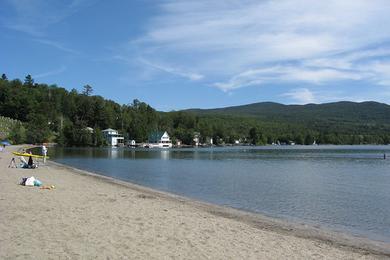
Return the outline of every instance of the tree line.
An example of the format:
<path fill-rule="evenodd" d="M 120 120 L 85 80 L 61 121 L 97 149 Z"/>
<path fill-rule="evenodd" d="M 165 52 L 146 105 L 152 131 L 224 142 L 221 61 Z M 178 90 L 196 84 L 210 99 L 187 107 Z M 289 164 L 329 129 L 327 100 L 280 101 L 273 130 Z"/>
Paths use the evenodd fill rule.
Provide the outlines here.
<path fill-rule="evenodd" d="M 121 105 L 115 102 L 93 94 L 93 87 L 86 84 L 81 92 L 74 89 L 69 91 L 56 85 L 51 85 L 35 83 L 31 75 L 27 75 L 23 81 L 17 79 L 9 80 L 4 73 L 0 80 L 0 115 L 22 121 L 22 124 L 15 124 L 10 132 L 10 139 L 15 143 L 32 143 L 53 142 L 66 146 L 102 146 L 106 144 L 102 134 L 102 129 L 113 128 L 123 134 L 126 140 L 136 140 L 136 142 L 146 142 L 150 133 L 157 130 L 168 132 L 174 141 L 179 140 L 184 144 L 192 145 L 194 141 L 194 136 L 198 136 L 201 143 L 206 143 L 212 138 L 215 145 L 240 143 L 260 145 L 279 143 L 313 144 L 315 142 L 321 144 L 390 144 L 390 127 L 386 125 L 371 128 L 348 122 L 336 126 L 330 122 L 324 122 L 318 123 L 309 121 L 287 122 L 272 120 L 263 120 L 251 117 L 222 115 L 201 115 L 196 113 L 183 111 L 161 112 L 157 111 L 149 105 L 136 99 L 127 104 Z M 88 131 L 88 127 L 94 128 L 93 132 Z"/>

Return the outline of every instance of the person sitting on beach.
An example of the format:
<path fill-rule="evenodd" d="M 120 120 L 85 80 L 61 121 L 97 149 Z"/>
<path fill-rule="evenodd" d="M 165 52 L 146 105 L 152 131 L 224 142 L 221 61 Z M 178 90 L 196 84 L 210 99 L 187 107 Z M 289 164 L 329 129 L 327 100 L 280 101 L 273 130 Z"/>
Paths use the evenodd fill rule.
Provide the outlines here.
<path fill-rule="evenodd" d="M 26 168 L 24 169 L 30 168 L 29 164 L 23 156 L 21 156 L 20 159 L 20 167 L 22 168 Z"/>
<path fill-rule="evenodd" d="M 21 157 L 21 167 L 27 169 L 34 169 L 38 167 L 36 166 L 38 165 L 34 164 L 32 157 L 33 156 L 29 156 L 29 159 L 27 163 L 25 159 Z"/>
<path fill-rule="evenodd" d="M 29 156 L 28 165 L 28 166 L 32 166 L 33 165 L 33 161 L 32 156 Z"/>
<path fill-rule="evenodd" d="M 22 168 L 28 168 L 28 163 L 23 156 L 20 156 L 20 163 L 21 161 L 20 166 Z"/>
<path fill-rule="evenodd" d="M 33 169 L 37 167 L 36 164 L 33 163 L 33 160 L 31 154 L 29 157 L 28 164 L 28 168 L 29 168 Z"/>
<path fill-rule="evenodd" d="M 8 168 L 17 168 L 16 162 L 14 156 L 11 160 L 10 164 L 9 164 Z"/>

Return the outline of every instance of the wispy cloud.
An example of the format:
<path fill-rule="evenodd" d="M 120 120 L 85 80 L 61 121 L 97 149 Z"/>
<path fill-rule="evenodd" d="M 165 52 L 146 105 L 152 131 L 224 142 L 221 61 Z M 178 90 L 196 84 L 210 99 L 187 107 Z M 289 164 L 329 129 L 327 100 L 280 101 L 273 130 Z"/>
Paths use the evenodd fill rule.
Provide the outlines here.
<path fill-rule="evenodd" d="M 315 99 L 313 92 L 306 88 L 300 88 L 298 89 L 294 89 L 289 92 L 283 94 L 282 96 L 284 96 L 290 98 L 291 98 L 297 102 L 299 104 L 317 103 L 316 97 Z"/>
<path fill-rule="evenodd" d="M 65 66 L 61 66 L 60 68 L 53 70 L 33 75 L 32 77 L 36 79 L 42 78 L 55 75 L 63 73 L 66 69 L 66 67 Z"/>
<path fill-rule="evenodd" d="M 390 60 L 388 61 L 375 61 L 368 64 L 367 65 L 367 70 L 371 70 L 374 74 L 374 75 L 373 79 L 377 81 L 378 84 L 390 87 Z"/>
<path fill-rule="evenodd" d="M 335 89 L 329 89 L 321 90 L 305 88 L 294 88 L 290 90 L 280 95 L 280 96 L 284 98 L 284 103 L 297 104 L 322 103 L 333 102 L 343 100 L 347 100 L 351 101 L 360 102 L 367 100 L 367 98 L 371 100 L 379 100 L 377 101 L 383 100 L 383 98 L 379 98 L 374 95 L 367 96 L 367 95 L 363 96 L 359 94 L 355 94 L 347 93 L 344 91 L 339 89 L 333 90 Z"/>
<path fill-rule="evenodd" d="M 45 30 L 50 26 L 58 23 L 64 20 L 71 15 L 82 9 L 96 1 L 94 0 L 84 0 L 62 1 L 54 1 L 36 0 L 32 1 L 28 0 L 4 0 L 8 5 L 8 14 L 12 13 L 12 15 L 8 15 L 0 20 L 4 26 L 10 29 L 19 31 L 37 37 L 41 37 L 45 35 Z"/>
<path fill-rule="evenodd" d="M 161 3 L 161 13 L 152 19 L 144 36 L 131 44 L 137 49 L 137 55 L 141 55 L 146 60 L 152 60 L 157 64 L 164 64 L 164 68 L 169 68 L 173 64 L 182 71 L 196 71 L 211 85 L 228 92 L 242 87 L 272 83 L 305 83 L 318 85 L 341 81 L 363 81 L 373 84 L 388 85 L 390 74 L 386 59 L 390 60 L 390 31 L 384 27 L 390 23 L 390 0 L 343 0 L 318 1 L 304 0 L 273 0 L 265 1 L 249 0 L 209 1 L 205 0 L 189 1 L 166 0 Z M 165 70 L 172 73 L 172 69 Z"/>
<path fill-rule="evenodd" d="M 179 69 L 168 66 L 163 65 L 154 63 L 149 61 L 145 59 L 139 59 L 139 63 L 140 61 L 141 63 L 163 72 L 175 75 L 195 81 L 203 78 L 203 75 L 197 73 L 191 72 L 183 71 Z"/>
<path fill-rule="evenodd" d="M 79 54 L 81 53 L 73 49 L 66 47 L 62 44 L 58 42 L 53 41 L 45 39 L 33 39 L 33 41 L 49 46 L 65 52 L 73 54 Z"/>
<path fill-rule="evenodd" d="M 363 72 L 355 71 L 340 70 L 328 68 L 305 67 L 298 64 L 292 65 L 283 65 L 250 70 L 246 71 L 234 76 L 226 82 L 217 82 L 212 85 L 226 92 L 236 89 L 248 86 L 265 84 L 270 83 L 279 83 L 283 82 L 285 83 L 304 82 L 312 84 L 321 84 L 337 80 L 359 80 L 363 79 L 365 75 Z"/>
<path fill-rule="evenodd" d="M 180 69 L 175 67 L 162 64 L 153 62 L 144 58 L 140 57 L 138 57 L 134 59 L 130 59 L 129 57 L 117 54 L 112 56 L 112 60 L 117 60 L 125 63 L 129 65 L 140 64 L 148 70 L 152 69 L 152 70 L 169 74 L 173 75 L 193 81 L 197 81 L 202 79 L 205 77 L 204 76 L 198 73 L 189 71 L 184 71 Z"/>

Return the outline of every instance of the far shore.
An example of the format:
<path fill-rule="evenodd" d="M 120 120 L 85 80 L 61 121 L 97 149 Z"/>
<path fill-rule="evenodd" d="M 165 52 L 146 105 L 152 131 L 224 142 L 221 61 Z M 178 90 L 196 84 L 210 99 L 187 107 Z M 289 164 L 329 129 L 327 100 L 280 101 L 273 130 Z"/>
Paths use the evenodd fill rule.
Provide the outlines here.
<path fill-rule="evenodd" d="M 44 259 L 59 258 L 82 259 L 86 258 L 111 259 L 125 258 L 136 259 L 316 259 L 383 259 L 390 258 L 390 244 L 360 238 L 303 225 L 294 224 L 260 215 L 197 201 L 77 169 L 50 161 L 36 169 L 7 168 L 12 156 L 11 151 L 15 151 L 21 146 L 12 146 L 0 153 L 0 212 L 0 259 Z M 34 176 L 48 186 L 54 185 L 54 189 L 43 189 L 18 185 L 21 178 Z"/>

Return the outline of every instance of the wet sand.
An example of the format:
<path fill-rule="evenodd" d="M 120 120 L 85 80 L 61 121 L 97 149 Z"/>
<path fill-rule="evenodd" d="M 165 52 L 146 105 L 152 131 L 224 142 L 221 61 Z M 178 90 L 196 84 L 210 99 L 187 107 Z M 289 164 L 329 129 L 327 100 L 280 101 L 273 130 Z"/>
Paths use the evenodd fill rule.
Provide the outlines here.
<path fill-rule="evenodd" d="M 390 258 L 390 244 L 377 242 L 269 218 L 259 215 L 196 201 L 186 198 L 101 176 L 51 162 L 34 169 L 7 168 L 12 156 L 10 151 L 14 151 L 19 147 L 8 147 L 0 156 L 0 259 L 89 259 L 93 258 L 104 259 L 278 259 L 385 259 Z M 36 176 L 45 185 L 55 185 L 55 189 L 49 190 L 18 185 L 22 177 Z"/>

